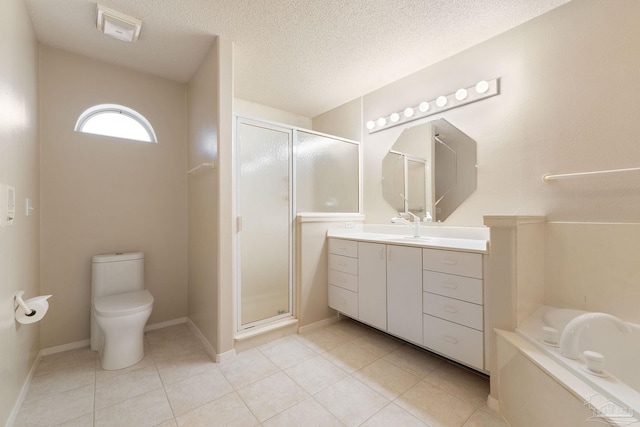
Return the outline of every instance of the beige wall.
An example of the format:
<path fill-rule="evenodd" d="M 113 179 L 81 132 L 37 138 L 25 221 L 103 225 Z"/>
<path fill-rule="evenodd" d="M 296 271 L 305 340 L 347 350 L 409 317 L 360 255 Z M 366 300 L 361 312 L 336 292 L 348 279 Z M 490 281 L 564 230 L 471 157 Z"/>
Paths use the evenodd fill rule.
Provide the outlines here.
<path fill-rule="evenodd" d="M 154 307 L 149 323 L 171 320 L 187 315 L 187 226 L 186 91 L 183 85 L 100 62 L 48 47 L 40 47 L 40 72 L 42 231 L 41 238 L 41 292 L 52 294 L 48 318 L 42 325 L 41 347 L 45 348 L 89 338 L 91 283 L 91 258 L 94 254 L 139 251 L 145 252 L 145 283 L 154 297 Z M 100 103 L 115 103 L 130 107 L 144 115 L 154 127 L 159 144 L 150 144 L 77 133 L 73 129 L 78 116 L 87 108 Z"/>
<path fill-rule="evenodd" d="M 363 128 L 361 124 L 362 118 L 362 98 L 358 98 L 313 118 L 312 129 L 324 133 L 356 141 L 361 142 L 363 137 Z"/>
<path fill-rule="evenodd" d="M 640 314 L 637 309 L 640 298 L 640 224 L 572 223 L 547 223 L 545 229 L 545 303 L 549 305 L 613 314 L 627 321 L 640 324 Z"/>
<path fill-rule="evenodd" d="M 640 1 L 622 0 L 611 3 L 594 0 L 572 1 L 536 19 L 370 94 L 364 95 L 363 116 L 364 122 L 445 93 L 453 93 L 457 88 L 469 86 L 482 79 L 500 78 L 500 95 L 440 114 L 444 118 L 476 140 L 478 149 L 478 187 L 475 193 L 445 221 L 452 225 L 482 225 L 482 215 L 545 215 L 552 221 L 637 222 L 640 197 L 637 184 L 640 173 L 545 183 L 540 178 L 548 172 L 559 173 L 640 166 L 639 145 L 640 82 L 637 71 L 640 67 L 640 33 L 637 29 L 637 18 L 640 14 Z M 364 131 L 364 206 L 368 223 L 386 222 L 395 213 L 382 197 L 380 176 L 382 158 L 402 130 L 401 126 L 370 135 Z"/>
<path fill-rule="evenodd" d="M 189 218 L 188 225 L 189 247 L 189 316 L 211 345 L 215 345 L 218 338 L 218 257 L 219 247 L 218 242 L 219 166 L 215 169 L 201 169 L 188 177 L 188 206 Z M 218 164 L 218 55 L 217 46 L 215 43 L 188 84 L 187 92 L 188 140 L 188 157 L 189 169 L 202 163 L 214 161 Z"/>
<path fill-rule="evenodd" d="M 0 425 L 4 425 L 10 417 L 39 349 L 40 324 L 20 325 L 14 321 L 14 294 L 23 289 L 27 298 L 39 295 L 39 166 L 37 86 L 38 54 L 36 37 L 22 0 L 0 1 L 0 183 L 14 186 L 16 191 L 16 218 L 10 227 L 0 227 Z M 28 196 L 36 209 L 31 217 L 25 216 L 24 203 Z"/>

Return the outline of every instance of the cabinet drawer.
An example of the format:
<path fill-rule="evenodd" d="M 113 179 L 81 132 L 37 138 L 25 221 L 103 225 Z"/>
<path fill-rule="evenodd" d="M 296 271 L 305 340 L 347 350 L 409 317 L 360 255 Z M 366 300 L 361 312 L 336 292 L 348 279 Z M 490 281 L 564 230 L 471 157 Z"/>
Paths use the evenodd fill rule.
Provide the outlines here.
<path fill-rule="evenodd" d="M 330 270 L 335 270 L 343 272 L 354 275 L 358 275 L 358 259 L 334 254 L 329 254 L 329 260 L 328 264 Z"/>
<path fill-rule="evenodd" d="M 424 345 L 429 348 L 446 356 L 479 369 L 484 369 L 483 333 L 479 331 L 434 317 L 427 315 L 423 315 L 423 322 Z"/>
<path fill-rule="evenodd" d="M 346 315 L 353 318 L 358 318 L 358 294 L 354 292 L 333 285 L 329 285 L 329 289 L 328 293 L 329 299 L 329 306 Z"/>
<path fill-rule="evenodd" d="M 333 285 L 349 290 L 353 292 L 358 292 L 358 276 L 331 269 L 330 269 L 328 274 L 329 278 L 329 284 Z"/>
<path fill-rule="evenodd" d="M 483 306 L 470 303 L 425 292 L 423 294 L 423 313 L 450 321 L 479 330 L 483 330 Z"/>
<path fill-rule="evenodd" d="M 358 242 L 356 241 L 340 239 L 331 238 L 329 241 L 329 253 L 334 254 L 346 256 L 356 258 L 358 253 L 357 250 Z"/>
<path fill-rule="evenodd" d="M 451 251 L 432 249 L 423 249 L 423 269 L 428 270 L 482 279 L 482 254 L 472 253 Z"/>
<path fill-rule="evenodd" d="M 423 273 L 423 291 L 445 296 L 478 304 L 483 304 L 483 281 L 480 279 L 448 274 L 424 270 Z"/>

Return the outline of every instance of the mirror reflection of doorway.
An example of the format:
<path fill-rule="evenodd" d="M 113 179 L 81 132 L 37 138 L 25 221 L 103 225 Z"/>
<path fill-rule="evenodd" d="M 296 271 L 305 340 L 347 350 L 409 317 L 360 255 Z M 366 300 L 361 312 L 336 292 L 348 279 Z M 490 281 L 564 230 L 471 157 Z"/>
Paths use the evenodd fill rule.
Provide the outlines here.
<path fill-rule="evenodd" d="M 291 262 L 293 213 L 291 179 L 291 159 L 292 145 L 290 129 L 244 119 L 238 119 L 236 143 L 237 155 L 237 203 L 239 234 L 238 245 L 239 261 L 238 284 L 238 330 L 246 329 L 259 324 L 290 316 L 292 312 L 292 267 Z"/>

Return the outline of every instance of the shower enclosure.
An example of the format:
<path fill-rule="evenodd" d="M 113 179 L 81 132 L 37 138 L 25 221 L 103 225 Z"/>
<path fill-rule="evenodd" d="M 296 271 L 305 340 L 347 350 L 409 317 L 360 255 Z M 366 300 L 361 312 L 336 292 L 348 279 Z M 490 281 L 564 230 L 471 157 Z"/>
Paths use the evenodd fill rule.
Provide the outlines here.
<path fill-rule="evenodd" d="M 314 132 L 236 116 L 236 159 L 238 234 L 237 331 L 293 316 L 294 238 L 295 212 L 359 213 L 360 209 L 360 152 L 358 143 Z"/>

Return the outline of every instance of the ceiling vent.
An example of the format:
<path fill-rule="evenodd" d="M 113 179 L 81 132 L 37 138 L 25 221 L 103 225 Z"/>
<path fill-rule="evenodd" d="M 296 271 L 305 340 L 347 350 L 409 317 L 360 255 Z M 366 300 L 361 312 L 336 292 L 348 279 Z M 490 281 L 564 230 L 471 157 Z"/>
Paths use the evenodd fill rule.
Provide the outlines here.
<path fill-rule="evenodd" d="M 137 41 L 141 29 L 142 21 L 139 19 L 132 17 L 98 4 L 97 7 L 97 28 L 104 33 L 104 34 L 126 42 L 133 42 Z"/>

